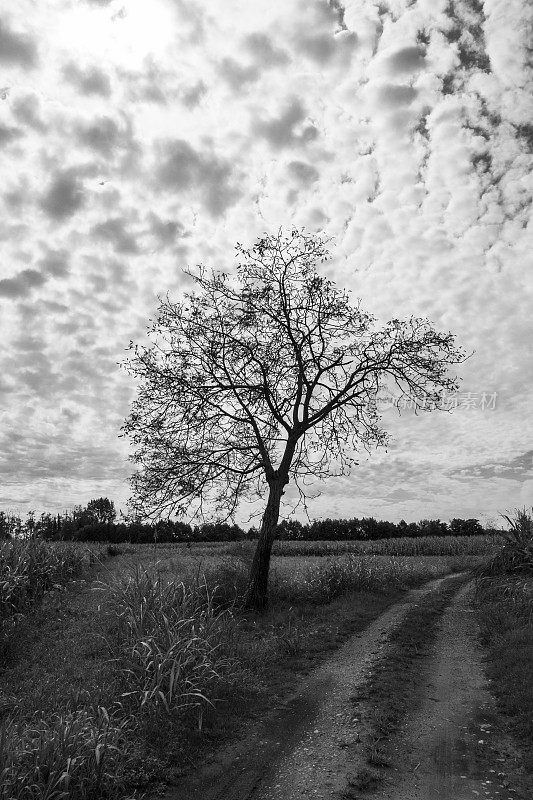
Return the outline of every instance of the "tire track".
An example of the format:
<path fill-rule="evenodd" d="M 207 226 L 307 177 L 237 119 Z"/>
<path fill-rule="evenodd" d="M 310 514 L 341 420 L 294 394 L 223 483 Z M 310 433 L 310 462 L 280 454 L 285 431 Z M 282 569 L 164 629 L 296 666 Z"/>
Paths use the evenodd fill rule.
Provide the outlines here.
<path fill-rule="evenodd" d="M 249 730 L 245 741 L 226 748 L 218 753 L 217 760 L 180 782 L 165 796 L 166 800 L 290 800 L 314 797 L 323 799 L 337 797 L 346 787 L 346 776 L 354 770 L 362 723 L 355 714 L 351 699 L 381 656 L 389 636 L 402 622 L 408 611 L 427 596 L 447 586 L 454 578 L 449 576 L 432 581 L 421 588 L 410 592 L 401 601 L 390 608 L 363 631 L 350 638 L 330 659 L 315 670 L 304 680 L 299 690 L 261 724 Z"/>
<path fill-rule="evenodd" d="M 393 749 L 396 769 L 389 786 L 372 793 L 373 797 L 383 800 L 476 800 L 509 800 L 517 798 L 518 794 L 507 786 L 501 763 L 506 759 L 495 757 L 496 747 L 491 746 L 494 736 L 501 736 L 492 698 L 482 667 L 482 656 L 476 636 L 477 632 L 471 602 L 472 584 L 462 587 L 442 617 L 434 654 L 429 662 L 429 679 L 426 683 L 424 698 L 419 710 L 407 721 Z"/>

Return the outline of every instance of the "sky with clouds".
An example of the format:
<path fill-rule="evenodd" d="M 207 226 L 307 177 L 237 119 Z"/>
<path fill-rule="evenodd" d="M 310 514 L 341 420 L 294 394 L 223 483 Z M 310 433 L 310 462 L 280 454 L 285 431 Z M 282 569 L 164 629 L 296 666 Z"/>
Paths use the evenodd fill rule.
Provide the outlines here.
<path fill-rule="evenodd" d="M 180 268 L 200 262 L 231 270 L 236 240 L 250 245 L 260 233 L 295 224 L 334 237 L 327 272 L 381 319 L 425 315 L 474 354 L 461 368 L 461 395 L 450 399 L 451 413 L 413 414 L 384 408 L 382 420 L 394 439 L 390 448 L 363 459 L 350 477 L 325 483 L 309 508 L 311 516 L 374 516 L 388 520 L 461 517 L 496 518 L 497 512 L 533 503 L 532 386 L 532 198 L 533 82 L 527 47 L 533 31 L 533 7 L 525 0 L 257 0 L 245 3 L 234 0 L 0 0 L 0 331 L 0 509 L 59 510 L 104 494 L 126 508 L 129 446 L 117 436 L 135 391 L 131 379 L 117 366 L 130 340 L 141 341 L 161 293 L 178 297 L 183 284 Z"/>

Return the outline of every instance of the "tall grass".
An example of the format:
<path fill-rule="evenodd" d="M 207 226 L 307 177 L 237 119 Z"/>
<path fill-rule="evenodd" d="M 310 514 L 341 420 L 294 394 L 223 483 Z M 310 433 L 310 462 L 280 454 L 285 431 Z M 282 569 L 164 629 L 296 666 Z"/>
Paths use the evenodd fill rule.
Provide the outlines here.
<path fill-rule="evenodd" d="M 216 586 L 210 587 L 204 577 L 190 584 L 174 582 L 138 567 L 133 575 L 112 589 L 117 610 L 118 622 L 115 641 L 110 644 L 118 650 L 117 662 L 124 684 L 124 698 L 136 709 L 155 716 L 161 712 L 195 720 L 200 730 L 206 708 L 215 704 L 220 692 L 225 693 L 243 677 L 243 667 L 232 653 L 237 623 L 230 609 L 221 609 L 215 602 Z"/>
<path fill-rule="evenodd" d="M 453 556 L 490 554 L 497 546 L 498 540 L 489 535 L 468 537 L 444 536 L 403 537 L 399 538 L 368 541 L 326 542 L 318 542 L 278 541 L 274 543 L 273 554 L 279 556 L 319 556 L 338 555 L 348 553 L 374 555 L 407 556 Z"/>
<path fill-rule="evenodd" d="M 533 682 L 530 678 L 533 674 L 533 517 L 525 511 L 516 509 L 513 516 L 503 515 L 511 528 L 505 535 L 504 543 L 494 557 L 478 571 L 474 600 L 483 641 L 488 651 L 486 670 L 499 703 L 519 736 L 523 738 L 527 754 L 524 760 L 525 769 L 530 777 L 530 789 L 533 783 Z"/>
<path fill-rule="evenodd" d="M 362 556 L 350 554 L 334 558 L 329 558 L 323 563 L 311 566 L 302 571 L 278 577 L 273 586 L 275 596 L 293 601 L 304 600 L 318 604 L 327 603 L 339 596 L 356 591 L 375 592 L 379 593 L 402 590 L 419 585 L 431 579 L 453 571 L 447 563 L 415 562 L 409 559 L 392 556 L 387 559 L 382 557 Z"/>
<path fill-rule="evenodd" d="M 4 722 L 0 727 L 0 800 L 90 800 L 94 798 L 115 797 L 121 784 L 120 771 L 124 730 L 124 725 L 111 720 L 104 709 L 99 708 L 96 714 L 80 711 L 62 716 L 58 715 L 48 720 L 38 720 L 22 727 L 12 721 Z"/>
<path fill-rule="evenodd" d="M 506 515 L 502 515 L 509 525 L 509 531 L 502 531 L 503 540 L 501 545 L 490 562 L 485 565 L 481 572 L 481 576 L 498 576 L 504 574 L 526 574 L 533 575 L 533 517 L 524 509 L 516 509 L 513 517 Z"/>
<path fill-rule="evenodd" d="M 6 619 L 15 614 L 22 612 L 42 596 L 44 592 L 56 586 L 61 587 L 73 579 L 81 577 L 96 560 L 96 554 L 88 549 L 81 550 L 79 546 L 66 544 L 50 543 L 37 539 L 8 541 L 0 543 L 0 619 Z"/>

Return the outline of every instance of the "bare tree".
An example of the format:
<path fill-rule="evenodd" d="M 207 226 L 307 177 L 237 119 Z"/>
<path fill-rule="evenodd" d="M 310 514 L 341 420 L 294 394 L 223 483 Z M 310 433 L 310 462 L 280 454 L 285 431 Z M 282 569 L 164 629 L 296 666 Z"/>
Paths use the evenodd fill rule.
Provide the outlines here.
<path fill-rule="evenodd" d="M 145 515 L 194 511 L 202 515 L 205 504 L 231 519 L 241 501 L 267 498 L 249 579 L 247 604 L 260 610 L 266 604 L 270 556 L 285 487 L 292 480 L 305 501 L 307 478 L 318 480 L 349 473 L 357 449 L 383 445 L 387 442 L 375 401 L 386 384 L 397 387 L 399 399 L 408 395 L 417 409 L 439 408 L 441 393 L 457 389 L 456 379 L 447 375 L 448 366 L 463 361 L 466 355 L 456 347 L 452 334 L 437 333 L 425 319 L 393 320 L 380 328 L 373 317 L 349 302 L 348 294 L 317 272 L 316 266 L 327 259 L 326 239 L 293 229 L 288 235 L 264 236 L 249 250 L 237 244 L 239 260 L 235 275 L 205 269 L 185 270 L 195 285 L 182 302 L 161 299 L 156 320 L 149 329 L 150 347 L 129 346 L 133 354 L 125 361 L 128 371 L 141 381 L 138 394 L 123 428 L 134 444 L 133 462 L 139 467 L 132 480 L 134 506 Z"/>

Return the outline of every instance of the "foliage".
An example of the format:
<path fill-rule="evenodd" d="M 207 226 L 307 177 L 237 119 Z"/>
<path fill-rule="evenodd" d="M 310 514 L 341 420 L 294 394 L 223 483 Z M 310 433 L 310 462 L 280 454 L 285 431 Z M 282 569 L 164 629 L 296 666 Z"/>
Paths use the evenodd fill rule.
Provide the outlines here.
<path fill-rule="evenodd" d="M 37 719 L 26 725 L 18 725 L 12 721 L 4 722 L 0 727 L 0 800 L 89 800 L 93 798 L 114 797 L 120 785 L 119 773 L 124 732 L 124 724 L 110 719 L 105 709 L 99 708 L 95 715 L 85 711 L 79 711 L 65 715 L 57 715 L 47 720 Z"/>
<path fill-rule="evenodd" d="M 100 524 L 112 524 L 116 517 L 116 510 L 113 502 L 106 497 L 101 497 L 89 501 L 85 510 L 84 515 L 87 524 L 93 523 Z"/>
<path fill-rule="evenodd" d="M 488 650 L 487 671 L 491 686 L 502 708 L 519 734 L 527 739 L 529 750 L 533 741 L 533 656 L 533 580 L 531 575 L 514 572 L 510 574 L 491 574 L 479 575 L 476 582 L 475 603 L 483 641 Z M 530 758 L 529 769 L 533 774 L 533 758 Z"/>
<path fill-rule="evenodd" d="M 194 716 L 200 729 L 206 708 L 215 704 L 219 690 L 234 685 L 243 671 L 229 653 L 236 623 L 230 611 L 217 609 L 215 601 L 216 587 L 211 589 L 205 579 L 189 584 L 163 580 L 161 575 L 153 575 L 146 570 L 139 568 L 126 582 L 112 589 L 116 604 L 118 618 L 117 643 L 118 652 L 117 661 L 125 686 L 124 697 L 137 709 L 151 715 L 162 713 L 180 715 L 185 718 Z"/>
<path fill-rule="evenodd" d="M 0 544 L 0 619 L 5 619 L 23 611 L 42 596 L 44 592 L 55 586 L 62 587 L 72 579 L 82 576 L 95 561 L 95 556 L 90 550 L 81 550 L 74 546 L 63 544 L 51 544 L 35 539 L 10 541 Z"/>
<path fill-rule="evenodd" d="M 506 515 L 502 515 L 511 528 L 507 531 L 501 530 L 505 541 L 500 550 L 488 564 L 483 567 L 481 574 L 485 576 L 497 576 L 505 574 L 526 574 L 533 575 L 533 517 L 524 509 L 516 509 L 513 517 Z"/>

